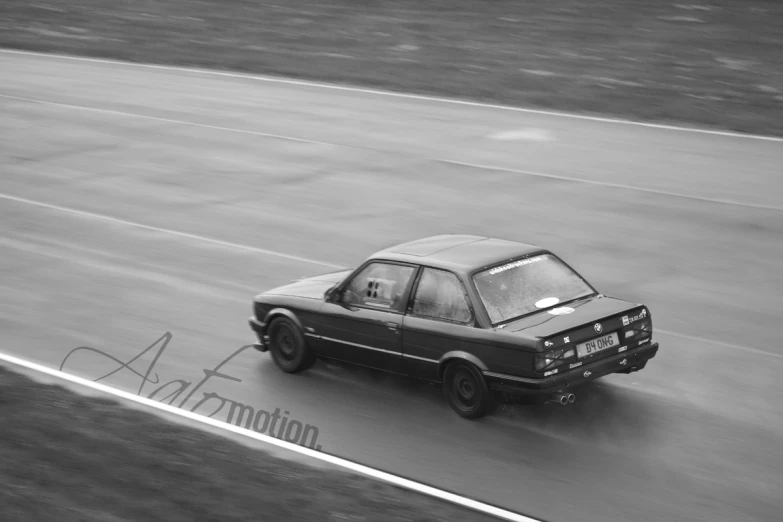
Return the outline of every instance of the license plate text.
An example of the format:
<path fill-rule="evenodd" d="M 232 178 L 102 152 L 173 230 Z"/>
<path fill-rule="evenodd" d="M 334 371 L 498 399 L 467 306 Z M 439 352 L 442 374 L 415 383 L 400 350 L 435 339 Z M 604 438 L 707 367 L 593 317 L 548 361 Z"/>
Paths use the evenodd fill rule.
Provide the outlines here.
<path fill-rule="evenodd" d="M 608 335 L 593 339 L 577 345 L 577 353 L 579 357 L 585 357 L 604 350 L 615 347 L 619 345 L 619 339 L 616 333 L 613 333 Z"/>

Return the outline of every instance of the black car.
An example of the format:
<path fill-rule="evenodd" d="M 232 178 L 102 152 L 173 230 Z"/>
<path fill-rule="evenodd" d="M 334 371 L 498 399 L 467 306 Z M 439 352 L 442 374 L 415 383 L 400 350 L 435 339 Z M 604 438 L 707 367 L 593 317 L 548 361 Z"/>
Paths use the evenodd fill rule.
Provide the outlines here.
<path fill-rule="evenodd" d="M 446 234 L 405 243 L 375 253 L 357 268 L 299 280 L 255 296 L 250 326 L 258 337 L 257 350 L 270 352 L 275 362 L 284 372 L 298 372 L 309 368 L 317 358 L 336 360 L 441 383 L 449 405 L 464 418 L 476 418 L 491 412 L 498 390 L 564 404 L 575 402 L 573 387 L 612 373 L 631 373 L 642 369 L 658 350 L 658 342 L 652 342 L 651 312 L 644 306 L 601 294 L 553 252 L 535 246 L 495 238 Z"/>

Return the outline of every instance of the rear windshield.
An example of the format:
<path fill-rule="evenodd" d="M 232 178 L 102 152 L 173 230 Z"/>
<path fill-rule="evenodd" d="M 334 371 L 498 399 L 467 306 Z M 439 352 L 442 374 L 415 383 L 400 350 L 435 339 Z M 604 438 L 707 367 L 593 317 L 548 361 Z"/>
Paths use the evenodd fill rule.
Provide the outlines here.
<path fill-rule="evenodd" d="M 588 285 L 572 270 L 551 254 L 543 254 L 518 260 L 477 273 L 473 278 L 480 297 L 488 313 L 493 325 L 537 311 L 552 307 L 558 304 L 593 294 L 593 289 Z"/>

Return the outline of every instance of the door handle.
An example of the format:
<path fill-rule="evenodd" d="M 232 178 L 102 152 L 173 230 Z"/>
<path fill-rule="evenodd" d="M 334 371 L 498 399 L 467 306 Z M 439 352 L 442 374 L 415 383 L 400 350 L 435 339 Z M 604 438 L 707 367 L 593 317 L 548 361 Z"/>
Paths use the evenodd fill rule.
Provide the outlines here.
<path fill-rule="evenodd" d="M 391 330 L 398 330 L 399 326 L 397 323 L 391 322 L 387 322 L 387 327 Z"/>

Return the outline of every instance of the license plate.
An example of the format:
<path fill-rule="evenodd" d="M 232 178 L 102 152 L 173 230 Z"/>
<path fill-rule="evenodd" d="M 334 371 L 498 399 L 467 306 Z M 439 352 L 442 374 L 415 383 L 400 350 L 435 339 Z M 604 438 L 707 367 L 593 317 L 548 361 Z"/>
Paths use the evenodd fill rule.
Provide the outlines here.
<path fill-rule="evenodd" d="M 598 352 L 619 346 L 619 339 L 617 333 L 611 333 L 611 334 L 590 340 L 586 342 L 577 344 L 576 349 L 579 357 L 583 357 L 594 354 Z"/>

